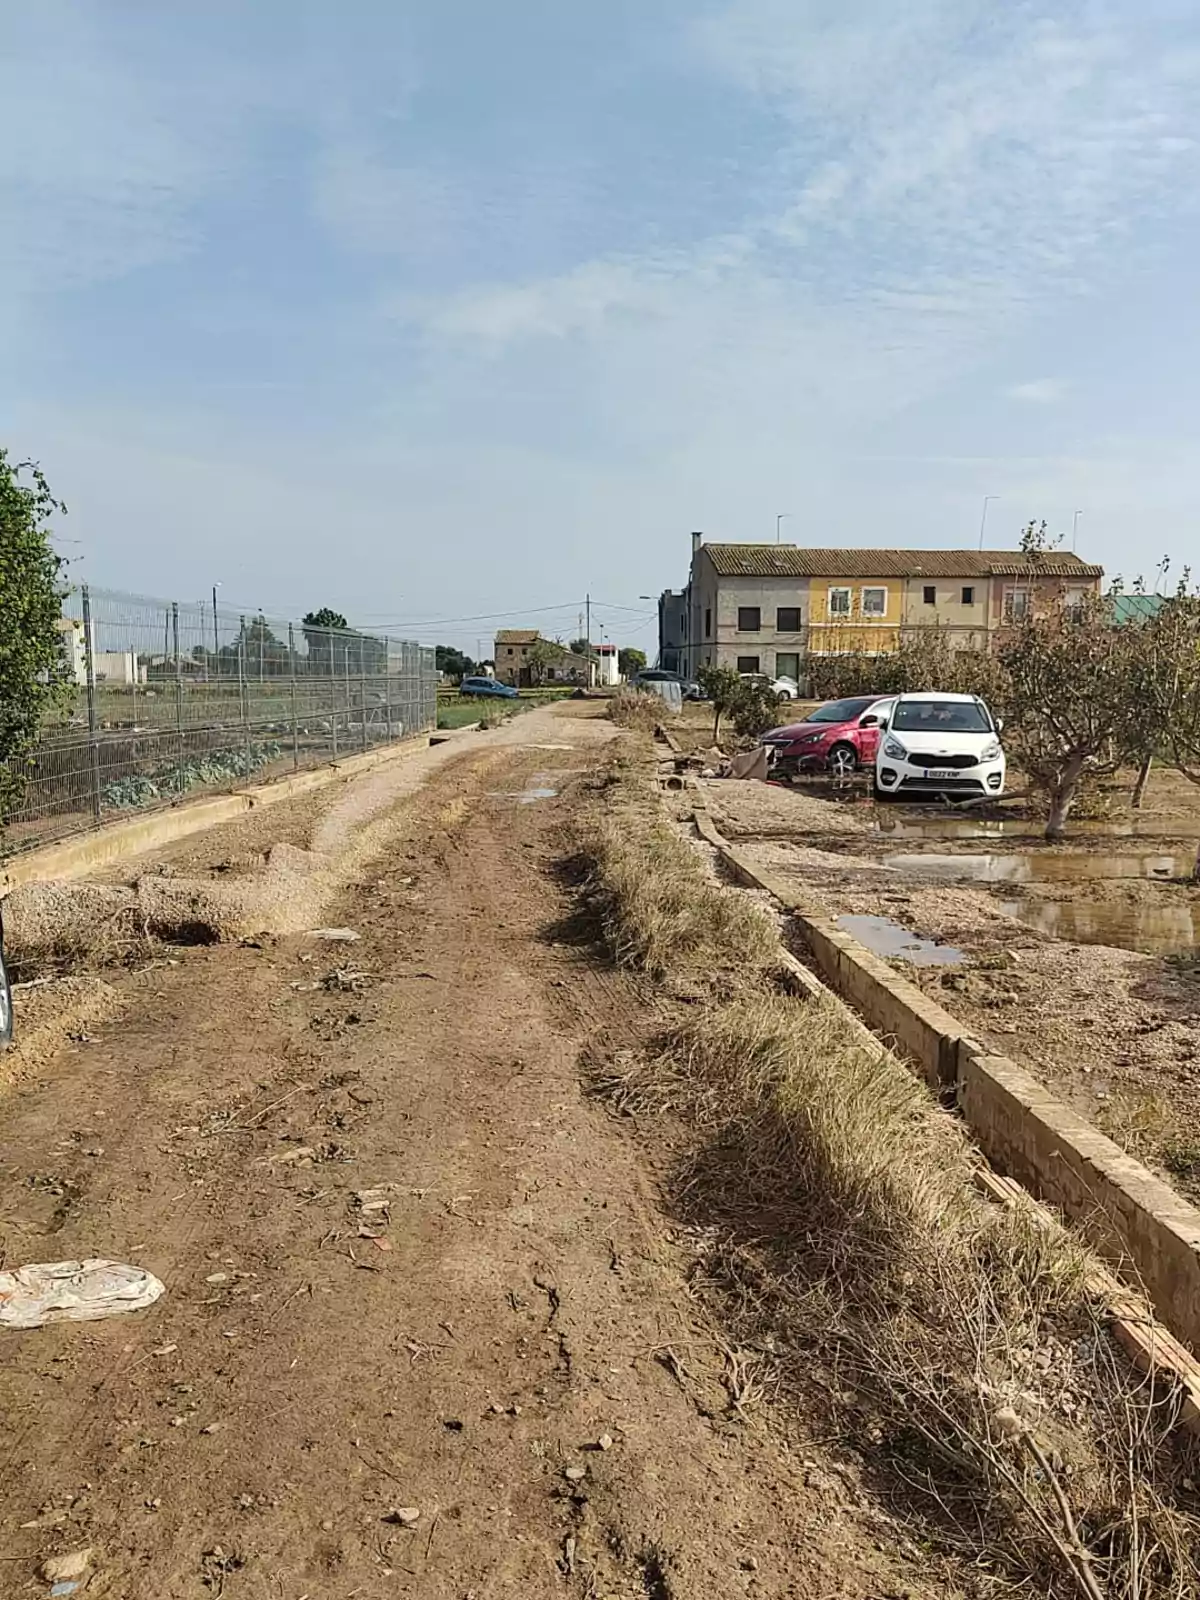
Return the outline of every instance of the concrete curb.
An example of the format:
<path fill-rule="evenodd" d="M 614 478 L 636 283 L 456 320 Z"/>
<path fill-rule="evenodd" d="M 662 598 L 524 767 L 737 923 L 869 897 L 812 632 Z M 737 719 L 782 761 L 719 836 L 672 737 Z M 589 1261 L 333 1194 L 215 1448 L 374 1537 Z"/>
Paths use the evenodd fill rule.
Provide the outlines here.
<path fill-rule="evenodd" d="M 423 734 L 376 751 L 370 751 L 257 786 L 179 804 L 166 809 L 108 824 L 98 829 L 13 857 L 0 868 L 0 897 L 25 884 L 75 879 L 101 867 L 208 829 L 257 809 L 287 801 L 428 748 L 430 735 Z"/>
<path fill-rule="evenodd" d="M 797 896 L 791 888 L 752 863 L 720 834 L 700 802 L 695 813 L 698 830 L 740 881 L 770 894 L 791 914 L 821 977 L 921 1072 L 930 1087 L 960 1111 L 987 1160 L 1072 1221 L 1103 1257 L 1135 1277 L 1170 1330 L 1192 1350 L 1200 1350 L 1200 1211 L 1080 1117 L 1015 1062 L 988 1052 L 956 1019 Z M 1190 1357 L 1188 1404 L 1200 1422 L 1200 1366 Z"/>

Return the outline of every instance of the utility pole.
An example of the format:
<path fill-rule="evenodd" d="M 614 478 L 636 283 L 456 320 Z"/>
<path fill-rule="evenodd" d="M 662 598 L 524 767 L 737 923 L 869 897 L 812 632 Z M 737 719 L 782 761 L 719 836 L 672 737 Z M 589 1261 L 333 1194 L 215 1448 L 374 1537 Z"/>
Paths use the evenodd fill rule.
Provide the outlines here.
<path fill-rule="evenodd" d="M 1076 509 L 1073 514 L 1072 535 L 1072 552 L 1076 550 L 1077 527 L 1079 518 L 1084 512 L 1080 509 Z"/>
<path fill-rule="evenodd" d="M 585 629 L 586 646 L 585 655 L 587 666 L 588 687 L 594 686 L 591 662 L 590 641 L 591 611 L 590 592 L 585 597 L 586 620 Z"/>

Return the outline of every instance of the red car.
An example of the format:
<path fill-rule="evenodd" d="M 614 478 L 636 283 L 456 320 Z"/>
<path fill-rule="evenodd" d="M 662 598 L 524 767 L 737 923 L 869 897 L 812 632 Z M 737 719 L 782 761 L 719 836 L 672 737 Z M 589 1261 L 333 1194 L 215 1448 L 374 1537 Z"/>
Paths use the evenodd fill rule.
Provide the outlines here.
<path fill-rule="evenodd" d="M 863 696 L 828 702 L 818 707 L 802 722 L 775 729 L 763 736 L 761 743 L 768 747 L 773 776 L 790 777 L 807 768 L 826 770 L 836 776 L 847 776 L 861 767 L 871 767 L 874 763 L 880 735 L 879 721 L 894 696 Z"/>

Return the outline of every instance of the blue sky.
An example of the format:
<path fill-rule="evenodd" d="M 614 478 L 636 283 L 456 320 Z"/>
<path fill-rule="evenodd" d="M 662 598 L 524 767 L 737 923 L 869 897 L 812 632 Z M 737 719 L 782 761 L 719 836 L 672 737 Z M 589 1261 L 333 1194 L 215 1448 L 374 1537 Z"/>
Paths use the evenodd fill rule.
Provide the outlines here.
<path fill-rule="evenodd" d="M 988 544 L 1012 544 L 1030 516 L 1068 531 L 1079 508 L 1080 551 L 1127 575 L 1200 558 L 1197 179 L 1200 175 L 1200 18 L 1179 0 L 1113 4 L 964 0 L 422 0 L 262 0 L 149 7 L 131 0 L 0 0 L 4 87 L 0 114 L 0 441 L 40 459 L 71 508 L 65 549 L 94 584 L 197 599 L 217 580 L 230 601 L 286 612 L 320 604 L 471 646 L 506 612 L 567 634 L 589 589 L 612 638 L 653 641 L 643 595 L 683 581 L 691 528 L 725 539 L 772 539 L 779 511 L 788 537 L 805 544 L 973 545 L 989 493 Z"/>

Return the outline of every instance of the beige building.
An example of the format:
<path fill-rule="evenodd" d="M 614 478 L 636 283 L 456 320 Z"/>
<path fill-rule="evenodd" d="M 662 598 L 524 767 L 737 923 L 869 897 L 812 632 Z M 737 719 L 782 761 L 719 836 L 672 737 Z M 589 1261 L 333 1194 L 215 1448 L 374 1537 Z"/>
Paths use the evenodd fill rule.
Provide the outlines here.
<path fill-rule="evenodd" d="M 539 684 L 567 684 L 586 685 L 588 681 L 588 662 L 557 641 L 544 639 L 536 629 L 512 629 L 497 631 L 494 642 L 494 670 L 497 680 L 515 687 L 533 687 Z"/>
<path fill-rule="evenodd" d="M 944 628 L 953 647 L 986 649 L 1003 630 L 1033 611 L 1099 591 L 1103 570 L 1070 553 L 1052 552 L 1033 558 L 1016 551 L 825 549 L 789 545 L 707 543 L 693 533 L 691 574 L 682 596 L 664 595 L 659 614 L 674 621 L 673 637 L 660 639 L 660 656 L 672 652 L 686 675 L 706 664 L 728 665 L 739 671 L 802 680 L 806 656 L 856 651 L 886 653 L 896 650 L 902 634 L 917 627 Z M 681 613 L 683 638 L 675 638 Z"/>

